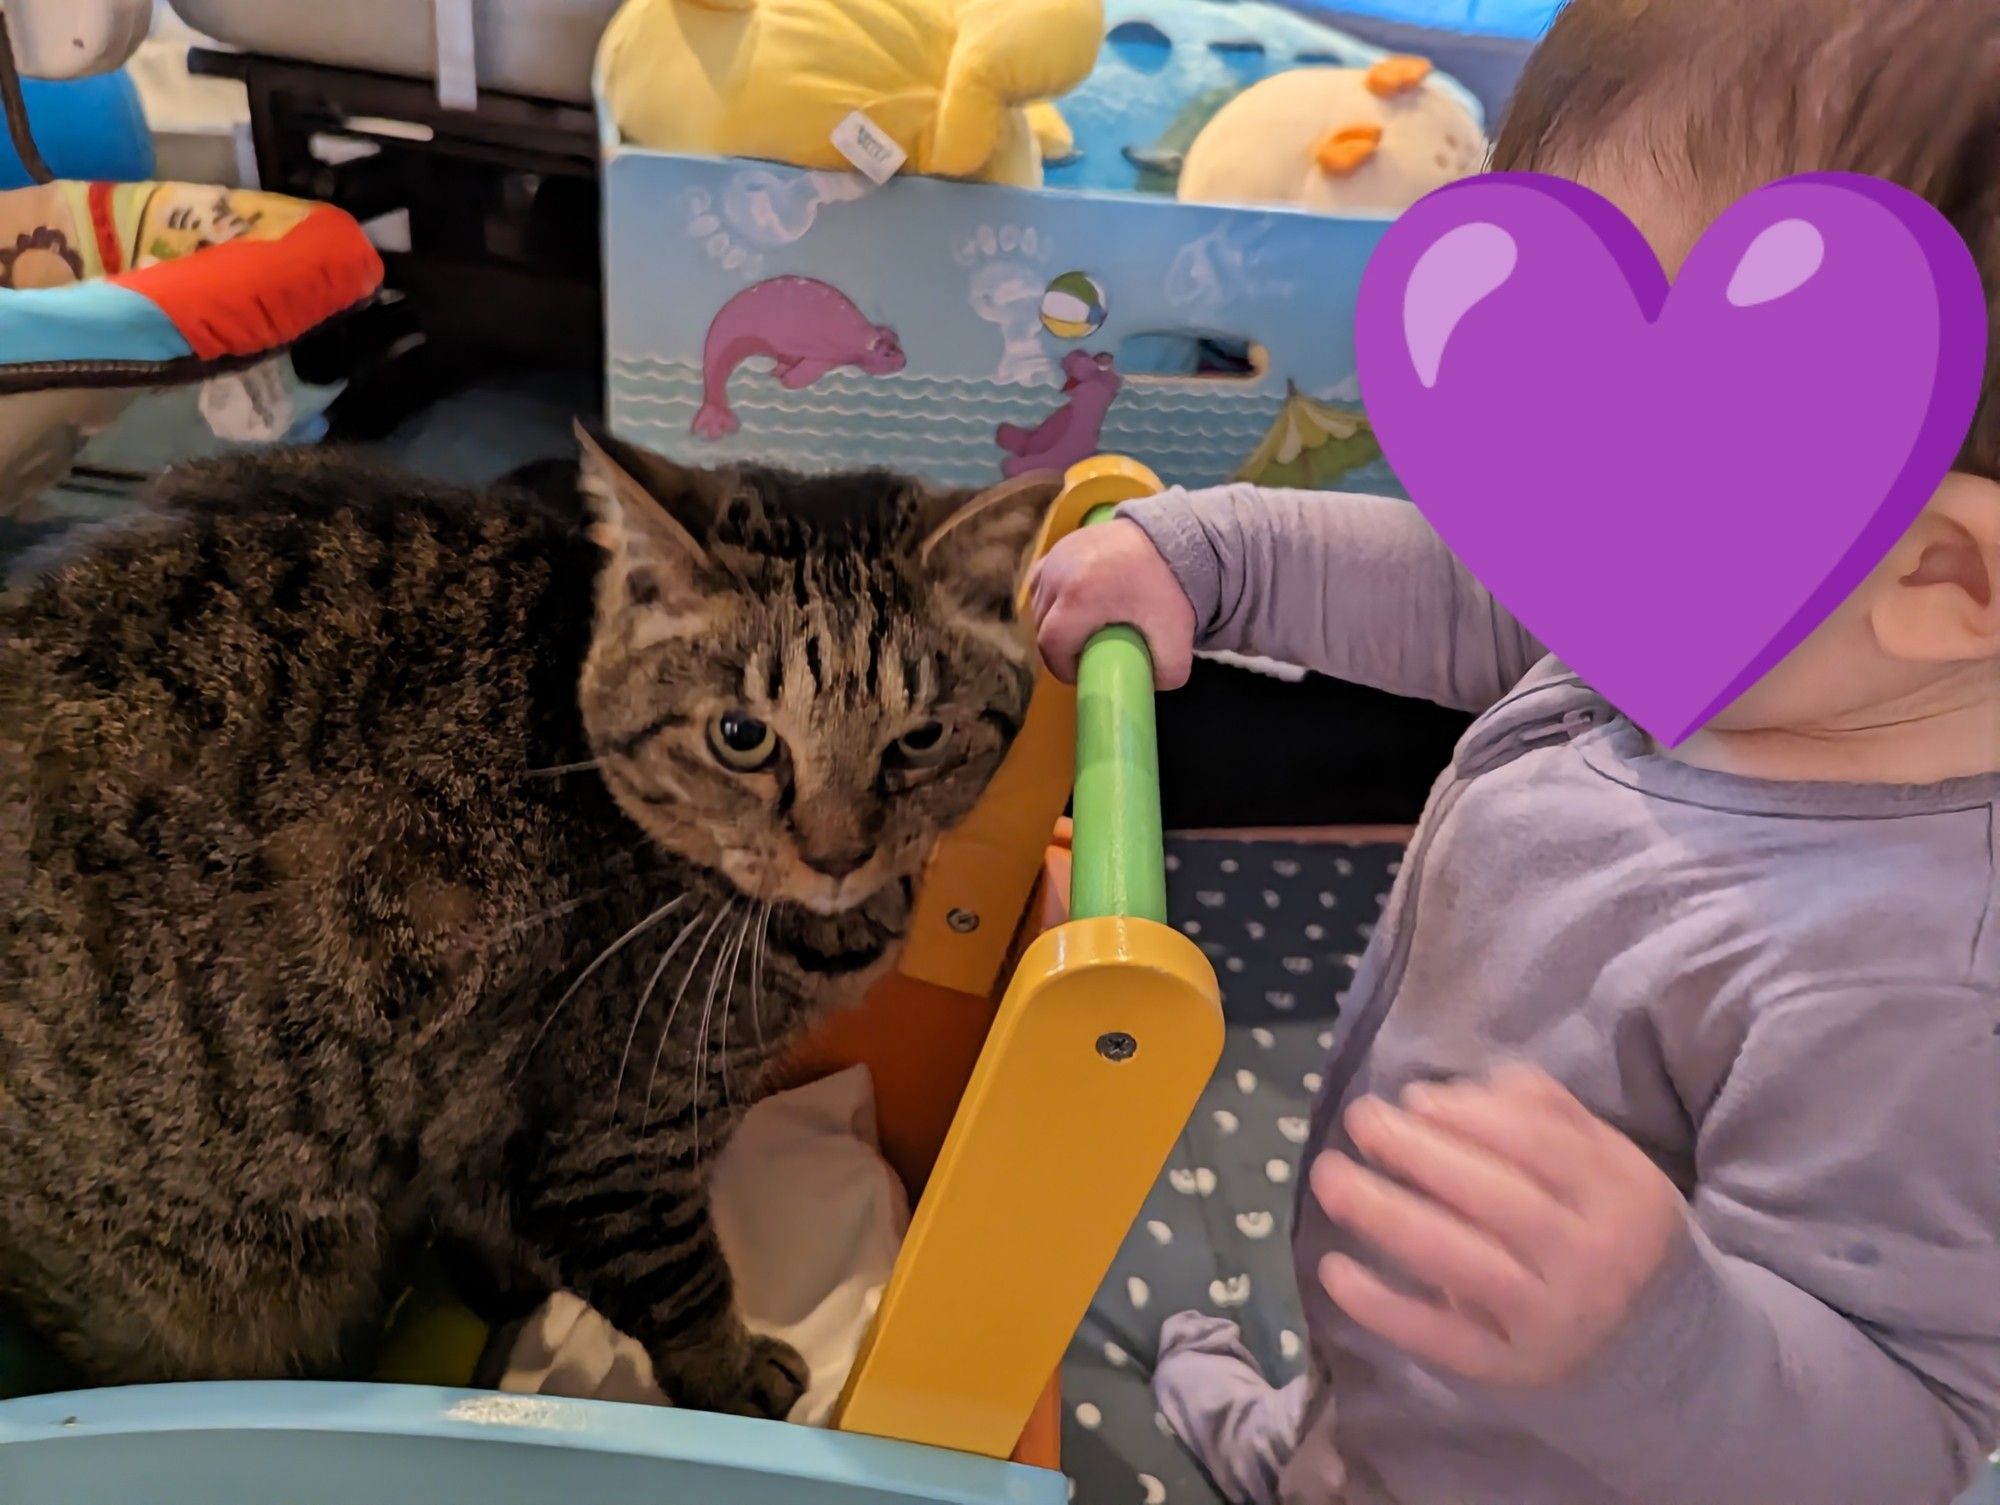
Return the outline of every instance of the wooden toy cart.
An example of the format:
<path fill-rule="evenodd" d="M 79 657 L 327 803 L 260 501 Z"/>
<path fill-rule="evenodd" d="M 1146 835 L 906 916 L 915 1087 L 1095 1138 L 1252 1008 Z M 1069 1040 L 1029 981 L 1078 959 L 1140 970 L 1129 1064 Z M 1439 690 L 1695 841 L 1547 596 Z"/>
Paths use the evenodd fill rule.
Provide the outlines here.
<path fill-rule="evenodd" d="M 812 1044 L 801 1077 L 865 1061 L 875 1077 L 884 1150 L 916 1199 L 913 1224 L 830 1431 L 678 1410 L 401 1384 L 230 1383 L 69 1392 L 0 1402 L 0 1501 L 13 1505 L 582 1505 L 622 1499 L 673 1505 L 853 1505 L 897 1501 L 960 1505 L 1061 1505 L 1055 1378 L 1063 1352 L 1219 1057 L 1223 1032 L 1216 978 L 1200 950 L 1167 926 L 1150 661 L 1136 632 L 1112 628 L 1089 645 L 1074 692 L 1043 674 L 1021 736 L 980 808 L 941 845 L 926 876 L 902 969 Z M 1100 458 L 1075 468 L 1043 531 L 1042 548 L 1114 504 L 1159 489 L 1152 475 L 1126 461 Z M 392 1342 L 399 1377 L 435 1369 L 438 1351 L 467 1345 L 462 1315 L 433 1311 Z M 1074 828 L 1059 820 L 1073 787 Z"/>

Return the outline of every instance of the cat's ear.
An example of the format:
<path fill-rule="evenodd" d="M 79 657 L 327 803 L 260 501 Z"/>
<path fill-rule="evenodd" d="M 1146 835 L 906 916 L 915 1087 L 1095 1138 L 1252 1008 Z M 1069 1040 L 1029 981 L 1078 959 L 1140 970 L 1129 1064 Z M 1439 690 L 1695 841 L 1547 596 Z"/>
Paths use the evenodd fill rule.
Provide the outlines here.
<path fill-rule="evenodd" d="M 693 593 L 696 574 L 710 561 L 702 542 L 724 497 L 725 483 L 717 474 L 681 465 L 612 436 L 580 419 L 574 429 L 582 451 L 581 488 L 592 512 L 591 535 L 610 556 L 607 584 L 618 586 L 635 605 Z"/>
<path fill-rule="evenodd" d="M 1046 513 L 1063 489 L 1063 477 L 1057 472 L 1039 472 L 1014 478 L 980 493 L 953 493 L 933 500 L 927 515 L 932 527 L 920 546 L 920 557 L 967 609 L 1008 622 L 1015 615 L 1015 597 Z"/>

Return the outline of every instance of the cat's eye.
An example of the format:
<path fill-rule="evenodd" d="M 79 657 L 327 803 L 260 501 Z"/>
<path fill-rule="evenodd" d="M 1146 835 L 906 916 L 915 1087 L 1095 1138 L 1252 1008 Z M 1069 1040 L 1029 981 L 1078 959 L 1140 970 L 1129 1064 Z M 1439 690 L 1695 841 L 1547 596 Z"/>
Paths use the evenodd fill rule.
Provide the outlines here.
<path fill-rule="evenodd" d="M 913 770 L 931 767 L 942 761 L 949 749 L 950 743 L 945 727 L 938 721 L 927 721 L 907 731 L 890 746 L 888 760 L 893 766 Z"/>
<path fill-rule="evenodd" d="M 769 766 L 778 751 L 778 737 L 767 724 L 740 710 L 733 709 L 722 713 L 710 721 L 707 735 L 711 752 L 724 766 L 738 772 L 755 772 Z"/>

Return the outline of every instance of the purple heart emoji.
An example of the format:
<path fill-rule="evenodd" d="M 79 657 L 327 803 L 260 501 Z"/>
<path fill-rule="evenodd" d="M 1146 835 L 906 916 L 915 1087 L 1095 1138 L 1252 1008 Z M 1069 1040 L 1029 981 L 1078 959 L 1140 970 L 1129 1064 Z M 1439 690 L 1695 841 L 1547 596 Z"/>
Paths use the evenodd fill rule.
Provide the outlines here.
<path fill-rule="evenodd" d="M 1465 566 L 1546 646 L 1660 742 L 1675 746 L 1732 702 L 1822 623 L 1912 523 L 1954 461 L 1976 410 L 1986 354 L 1985 298 L 1971 254 L 1938 211 L 1908 192 L 1868 177 L 1826 174 L 1786 179 L 1744 197 L 1706 232 L 1671 286 L 1642 235 L 1614 206 L 1580 186 L 1535 174 L 1493 174 L 1439 189 L 1389 228 L 1363 276 L 1355 335 L 1362 392 L 1386 457 L 1417 506 Z"/>

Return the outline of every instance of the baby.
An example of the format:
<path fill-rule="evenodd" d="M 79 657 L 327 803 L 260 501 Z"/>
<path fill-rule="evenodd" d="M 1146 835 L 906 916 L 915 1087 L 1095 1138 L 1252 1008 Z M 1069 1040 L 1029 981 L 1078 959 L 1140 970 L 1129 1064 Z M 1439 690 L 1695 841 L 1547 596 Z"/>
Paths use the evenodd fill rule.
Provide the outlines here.
<path fill-rule="evenodd" d="M 1151 498 L 1052 552 L 1032 590 L 1044 655 L 1064 675 L 1096 628 L 1128 621 L 1148 637 L 1163 688 L 1184 680 L 1194 648 L 1258 653 L 1481 714 L 1439 783 L 1342 1013 L 1299 1180 L 1292 1237 L 1312 1360 L 1306 1380 L 1272 1389 L 1227 1323 L 1189 1313 L 1168 1323 L 1155 1382 L 1162 1410 L 1233 1501 L 1297 1505 L 1928 1505 L 1953 1499 L 2000 1438 L 2000 395 L 1989 386 L 1958 464 L 1890 555 L 1811 638 L 1702 732 L 1669 753 L 1543 651 L 1450 555 L 1413 507 L 1391 500 L 1234 487 Z M 1566 175 L 1609 197 L 1643 230 L 1671 274 L 1716 214 L 1762 183 L 1812 169 L 1866 172 L 1919 192 L 1954 222 L 2000 296 L 2000 24 L 1990 0 L 1572 0 L 1527 68 L 1493 165 Z"/>

